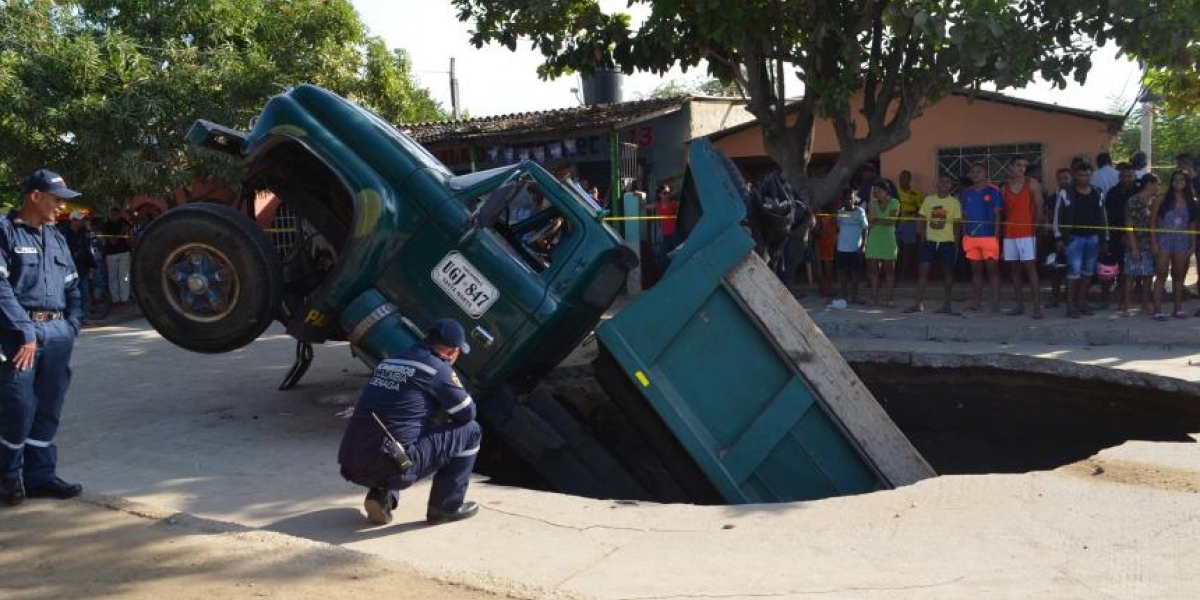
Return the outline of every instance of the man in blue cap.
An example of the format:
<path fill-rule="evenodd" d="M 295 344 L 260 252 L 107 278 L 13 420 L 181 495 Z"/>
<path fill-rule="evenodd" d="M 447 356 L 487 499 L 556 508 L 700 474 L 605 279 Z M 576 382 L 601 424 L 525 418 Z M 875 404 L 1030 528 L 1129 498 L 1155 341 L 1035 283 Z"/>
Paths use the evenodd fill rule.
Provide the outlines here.
<path fill-rule="evenodd" d="M 369 489 L 364 504 L 368 519 L 377 524 L 386 524 L 392 521 L 392 510 L 398 505 L 398 492 L 426 476 L 433 476 L 426 517 L 431 525 L 470 518 L 479 511 L 476 502 L 464 502 L 469 480 L 481 443 L 481 428 L 475 420 L 476 406 L 452 367 L 459 357 L 470 352 L 462 326 L 452 318 L 435 321 L 424 339 L 396 357 L 383 360 L 375 369 L 369 382 L 358 400 L 340 446 L 338 459 L 343 478 Z M 407 468 L 400 466 L 406 459 L 412 463 Z M 404 452 L 396 451 L 397 444 Z"/>
<path fill-rule="evenodd" d="M 68 188 L 61 175 L 42 168 L 28 177 L 22 185 L 23 202 L 19 210 L 0 221 L 0 349 L 4 353 L 0 366 L 0 501 L 17 506 L 27 498 L 71 498 L 80 495 L 83 486 L 63 481 L 56 473 L 57 451 L 54 440 L 71 375 L 69 364 L 75 337 L 81 325 L 81 300 L 77 273 L 67 243 L 54 224 L 56 215 L 66 201 L 81 194 Z"/>

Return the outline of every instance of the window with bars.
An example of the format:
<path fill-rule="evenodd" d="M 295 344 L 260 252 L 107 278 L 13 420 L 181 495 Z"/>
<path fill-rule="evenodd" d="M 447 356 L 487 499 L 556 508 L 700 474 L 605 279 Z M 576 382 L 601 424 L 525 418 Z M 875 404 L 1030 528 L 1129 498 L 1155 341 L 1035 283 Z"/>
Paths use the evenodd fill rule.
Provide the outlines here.
<path fill-rule="evenodd" d="M 949 175 L 957 181 L 966 176 L 974 162 L 983 163 L 987 168 L 989 181 L 1001 181 L 1008 178 L 1007 167 L 1013 157 L 1019 155 L 1029 159 L 1030 166 L 1027 172 L 1040 178 L 1045 178 L 1043 164 L 1043 145 L 1039 143 L 939 148 L 937 157 L 938 175 Z"/>

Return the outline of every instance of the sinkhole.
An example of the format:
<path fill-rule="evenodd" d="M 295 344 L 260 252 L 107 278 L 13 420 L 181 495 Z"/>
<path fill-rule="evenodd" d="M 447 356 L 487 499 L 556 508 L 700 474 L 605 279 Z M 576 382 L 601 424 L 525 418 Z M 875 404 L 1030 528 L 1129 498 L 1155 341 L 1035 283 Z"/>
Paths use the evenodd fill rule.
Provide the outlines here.
<path fill-rule="evenodd" d="M 1082 461 L 1100 451 L 1132 440 L 1193 443 L 1189 434 L 1200 433 L 1200 396 L 1068 376 L 974 367 L 917 367 L 899 364 L 858 362 L 851 365 L 898 427 L 939 475 L 1013 473 L 1048 470 Z M 620 398 L 622 390 L 602 387 L 597 380 L 601 365 L 558 368 L 530 394 L 511 397 L 512 413 L 504 420 L 484 418 L 485 442 L 475 470 L 495 484 L 599 498 L 718 504 L 723 502 L 666 427 L 639 397 Z"/>

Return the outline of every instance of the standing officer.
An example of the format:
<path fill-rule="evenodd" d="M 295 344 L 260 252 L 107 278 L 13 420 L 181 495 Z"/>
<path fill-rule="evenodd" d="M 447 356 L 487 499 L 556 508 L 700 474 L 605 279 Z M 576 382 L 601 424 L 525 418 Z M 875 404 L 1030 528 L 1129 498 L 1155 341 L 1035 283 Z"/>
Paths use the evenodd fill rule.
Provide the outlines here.
<path fill-rule="evenodd" d="M 61 175 L 41 168 L 23 182 L 23 203 L 18 212 L 0 220 L 0 348 L 4 351 L 0 369 L 0 498 L 11 505 L 18 505 L 26 498 L 71 498 L 80 495 L 83 486 L 65 482 L 57 476 L 54 438 L 71 375 L 69 364 L 75 338 L 81 323 L 81 303 L 77 273 L 65 240 L 54 224 L 56 214 L 66 200 L 81 195 L 67 187 Z"/>
<path fill-rule="evenodd" d="M 469 352 L 463 328 L 456 320 L 442 319 L 435 322 L 425 338 L 395 358 L 386 359 L 379 364 L 357 402 L 350 423 L 341 443 L 338 457 L 343 478 L 369 489 L 364 504 L 368 519 L 376 524 L 388 524 L 392 519 L 392 511 L 398 504 L 398 490 L 406 489 L 418 480 L 433 474 L 433 480 L 427 508 L 427 523 L 436 524 L 471 518 L 479 511 L 476 502 L 463 502 L 481 441 L 481 429 L 475 421 L 476 409 L 472 399 L 461 383 L 452 366 L 460 356 Z M 391 439 L 395 440 L 411 460 L 412 466 L 404 470 L 380 471 L 381 449 Z"/>

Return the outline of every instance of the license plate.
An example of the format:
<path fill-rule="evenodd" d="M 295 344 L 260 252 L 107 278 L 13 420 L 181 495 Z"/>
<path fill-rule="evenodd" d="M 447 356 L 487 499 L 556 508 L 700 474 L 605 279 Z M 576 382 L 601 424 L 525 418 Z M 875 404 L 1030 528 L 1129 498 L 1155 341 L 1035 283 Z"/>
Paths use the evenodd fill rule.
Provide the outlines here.
<path fill-rule="evenodd" d="M 497 289 L 464 257 L 459 252 L 451 252 L 436 265 L 432 272 L 432 280 L 473 319 L 483 315 L 499 296 Z"/>

